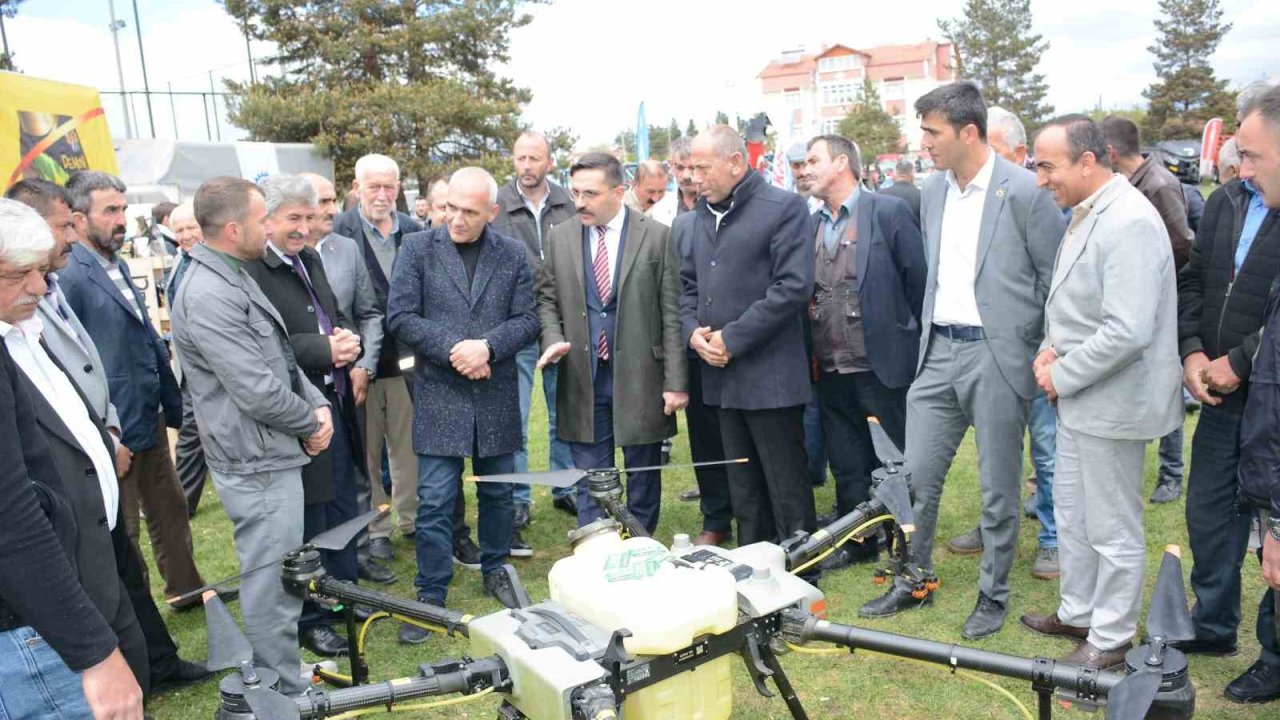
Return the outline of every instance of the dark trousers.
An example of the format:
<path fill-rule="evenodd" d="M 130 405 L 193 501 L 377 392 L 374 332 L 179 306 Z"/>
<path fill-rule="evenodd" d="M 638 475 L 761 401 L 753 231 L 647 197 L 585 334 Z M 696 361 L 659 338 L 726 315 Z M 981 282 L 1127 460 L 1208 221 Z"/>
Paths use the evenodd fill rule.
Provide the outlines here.
<path fill-rule="evenodd" d="M 1186 519 L 1193 560 L 1190 582 L 1196 599 L 1192 611 L 1197 638 L 1211 642 L 1235 643 L 1241 616 L 1241 572 L 1247 550 L 1252 508 L 1241 499 L 1238 477 L 1241 413 L 1206 404 L 1202 408 L 1192 442 L 1191 465 L 1186 494 Z"/>
<path fill-rule="evenodd" d="M 451 539 L 453 532 L 452 513 L 457 501 L 458 481 L 464 466 L 464 458 L 419 454 L 418 506 L 415 527 L 415 550 L 418 570 L 414 580 L 419 600 L 444 607 L 448 588 L 453 575 Z M 505 483 L 476 483 L 478 514 L 478 538 L 481 551 L 481 570 L 485 573 L 500 569 L 509 552 L 513 528 L 512 486 Z M 472 447 L 472 472 L 477 475 L 514 473 L 514 453 L 509 453 L 488 457 L 479 457 L 478 447 Z"/>
<path fill-rule="evenodd" d="M 871 371 L 845 374 L 822 372 L 816 387 L 822 416 L 822 427 L 828 440 L 827 453 L 836 483 L 837 513 L 841 516 L 853 511 L 857 505 L 870 499 L 871 472 L 880 466 L 872 441 L 867 418 L 871 416 L 878 418 L 889 437 L 902 449 L 905 443 L 906 388 L 895 389 L 884 386 Z"/>
<path fill-rule="evenodd" d="M 203 492 L 208 470 L 198 432 L 190 393 L 184 380 L 181 386 L 183 415 L 175 448 L 175 465 L 188 507 L 189 516 L 194 517 Z"/>
<path fill-rule="evenodd" d="M 726 459 L 721 435 L 718 409 L 703 403 L 701 372 L 703 361 L 691 358 L 688 387 L 689 403 L 685 410 L 691 458 L 694 463 L 720 461 Z M 731 533 L 733 514 L 730 498 L 727 472 L 724 466 L 695 468 L 695 475 L 700 494 L 700 509 L 703 516 L 702 529 L 708 532 Z"/>
<path fill-rule="evenodd" d="M 1260 659 L 1272 668 L 1280 668 L 1280 639 L 1277 635 L 1276 594 L 1274 589 L 1268 588 L 1264 593 L 1259 605 L 1256 628 L 1256 635 L 1260 645 Z M 1257 555 L 1260 563 L 1263 555 L 1262 548 L 1258 548 Z M 1262 534 L 1268 532 L 1264 524 L 1261 529 Z"/>
<path fill-rule="evenodd" d="M 335 410 L 332 414 L 334 429 L 329 449 L 333 475 L 334 497 L 328 502 L 304 505 L 304 541 L 359 515 L 356 493 L 358 469 L 349 432 L 353 429 L 340 412 Z M 356 545 L 352 543 L 340 551 L 322 551 L 322 565 L 329 574 L 339 580 L 357 582 Z M 332 621 L 332 613 L 313 602 L 305 601 L 299 621 L 299 630 Z M 338 396 L 327 393 L 334 408 L 339 406 Z"/>
<path fill-rule="evenodd" d="M 144 693 L 148 693 L 153 685 L 162 681 L 177 668 L 178 650 L 151 595 L 149 586 L 144 573 L 144 561 L 137 547 L 127 536 L 122 527 L 117 527 L 112 535 L 117 561 L 117 568 L 127 596 L 127 602 L 121 602 L 121 613 L 126 612 L 134 617 L 133 622 L 124 622 L 124 627 L 133 627 L 124 631 L 113 621 L 112 626 L 121 640 L 121 649 Z"/>
<path fill-rule="evenodd" d="M 754 410 L 720 409 L 719 413 L 724 451 L 728 458 L 748 458 L 748 463 L 728 465 L 728 477 L 733 513 L 738 523 L 738 545 L 783 540 L 800 530 L 811 532 L 817 528 L 812 485 L 806 473 L 803 425 L 803 405 L 785 408 Z"/>
<path fill-rule="evenodd" d="M 603 364 L 598 368 L 594 381 L 593 432 L 594 443 L 569 442 L 569 446 L 574 467 L 582 469 L 607 468 L 614 465 L 615 448 L 613 430 L 613 371 L 611 365 Z M 660 512 L 661 486 L 660 470 L 626 474 L 626 503 L 629 510 L 651 535 L 655 533 Z M 661 465 L 661 442 L 623 447 L 625 468 Z M 587 480 L 578 482 L 577 493 L 578 523 L 580 527 L 603 517 L 603 511 L 589 495 Z"/>

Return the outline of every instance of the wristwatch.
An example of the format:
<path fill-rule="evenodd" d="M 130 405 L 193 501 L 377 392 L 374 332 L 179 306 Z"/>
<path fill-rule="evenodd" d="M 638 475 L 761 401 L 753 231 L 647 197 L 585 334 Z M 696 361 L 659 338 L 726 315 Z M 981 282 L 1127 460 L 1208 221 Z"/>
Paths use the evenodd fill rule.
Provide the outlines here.
<path fill-rule="evenodd" d="M 1273 515 L 1268 516 L 1267 524 L 1267 528 L 1272 537 L 1280 542 L 1280 515 Z"/>
<path fill-rule="evenodd" d="M 489 353 L 489 362 L 492 362 L 494 358 L 494 350 L 488 338 L 482 338 L 483 342 Z"/>
<path fill-rule="evenodd" d="M 365 372 L 368 378 L 371 382 L 375 376 L 375 371 L 369 368 L 361 366 L 358 366 L 352 369 L 355 370 L 360 370 Z"/>

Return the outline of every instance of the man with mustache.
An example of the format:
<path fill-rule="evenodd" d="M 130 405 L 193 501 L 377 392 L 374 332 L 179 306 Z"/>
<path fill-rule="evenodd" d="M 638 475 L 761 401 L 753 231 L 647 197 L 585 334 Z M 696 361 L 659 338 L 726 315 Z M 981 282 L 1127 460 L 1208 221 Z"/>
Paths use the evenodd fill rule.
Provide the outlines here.
<path fill-rule="evenodd" d="M 164 579 L 166 597 L 180 596 L 204 584 L 194 562 L 187 504 L 169 450 L 166 426 L 179 428 L 182 415 L 180 388 L 169 364 L 169 353 L 150 321 L 142 295 L 131 280 L 128 267 L 117 254 L 125 239 L 126 186 L 117 178 L 104 172 L 87 171 L 74 174 L 66 185 L 79 242 L 73 247 L 70 260 L 59 278 L 68 303 L 95 342 L 107 372 L 110 395 L 120 416 L 121 433 L 120 444 L 132 454 L 132 466 L 120 479 L 125 522 L 132 540 L 137 543 L 140 510 L 144 512 L 157 566 Z M 176 610 L 197 606 L 201 599 L 195 598 Z"/>

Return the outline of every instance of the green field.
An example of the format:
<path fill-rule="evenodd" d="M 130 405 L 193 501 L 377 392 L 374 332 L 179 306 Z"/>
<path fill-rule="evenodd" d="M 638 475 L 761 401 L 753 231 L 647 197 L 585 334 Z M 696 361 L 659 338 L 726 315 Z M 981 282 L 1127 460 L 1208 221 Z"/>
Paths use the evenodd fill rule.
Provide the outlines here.
<path fill-rule="evenodd" d="M 783 663 L 812 718 L 1024 718 L 1012 702 L 989 688 L 944 670 L 861 652 L 853 655 L 785 655 Z M 882 591 L 871 582 L 872 567 L 850 568 L 822 581 L 832 620 L 948 642 L 961 642 L 960 629 L 976 598 L 977 558 L 949 555 L 944 540 L 967 530 L 978 516 L 980 502 L 976 473 L 976 456 L 971 436 L 963 445 L 950 475 L 941 514 L 936 568 L 943 584 L 934 607 L 881 621 L 859 622 L 856 608 Z M 1057 583 L 1031 578 L 1038 523 L 1024 520 L 1012 582 L 1013 595 L 1005 630 L 973 644 L 977 648 L 1022 655 L 1057 657 L 1072 649 L 1068 641 L 1041 637 L 1022 627 L 1016 619 L 1024 612 L 1049 612 L 1056 608 Z M 1280 715 L 1280 707 L 1240 706 L 1222 699 L 1222 687 L 1256 660 L 1258 649 L 1253 633 L 1257 603 L 1263 588 L 1257 562 L 1246 561 L 1240 655 L 1233 658 L 1192 658 L 1191 673 L 1198 692 L 1198 718 L 1241 720 Z M 551 507 L 549 491 L 535 487 L 534 521 L 526 536 L 536 550 L 533 558 L 513 560 L 534 600 L 547 598 L 546 573 L 554 561 L 568 553 L 564 534 L 571 529 L 571 519 Z M 465 643 L 439 638 L 410 650 L 395 643 L 395 624 L 383 622 L 370 630 L 370 664 L 373 677 L 379 681 L 415 673 L 417 665 L 466 653 Z M 210 486 L 192 528 L 199 568 L 209 580 L 233 574 L 237 567 L 229 524 Z M 696 504 L 679 501 L 678 493 L 694 484 L 690 470 L 664 472 L 664 501 L 658 537 L 667 543 L 675 532 L 698 532 L 700 520 Z M 155 697 L 148 709 L 157 720 L 183 720 L 212 717 L 218 698 L 216 681 Z M 1146 510 L 1149 594 L 1163 546 L 1169 543 L 1187 545 L 1182 501 Z M 735 719 L 788 718 L 783 701 L 757 696 L 745 672 L 735 672 Z M 206 652 L 204 622 L 200 610 L 182 615 L 162 611 L 186 659 L 201 660 Z M 449 596 L 452 606 L 477 614 L 499 610 L 497 602 L 482 595 L 479 572 L 459 569 Z M 401 718 L 493 718 L 498 699 L 484 698 L 472 703 L 394 715 Z M 396 537 L 398 582 L 389 589 L 398 595 L 414 597 L 412 544 Z M 536 391 L 531 456 L 536 467 L 546 467 L 546 437 L 542 393 Z M 1025 684 L 996 678 L 999 685 L 1009 690 L 1035 713 L 1034 695 Z M 1147 492 L 1155 485 L 1155 444 L 1150 445 L 1147 460 Z M 818 491 L 818 509 L 825 510 L 834 502 L 831 482 Z M 672 462 L 688 462 L 687 442 L 678 437 Z M 1056 717 L 1084 717 L 1076 710 L 1057 710 Z M 1195 417 L 1187 419 L 1187 459 Z M 474 522 L 475 504 L 471 494 L 467 507 Z"/>

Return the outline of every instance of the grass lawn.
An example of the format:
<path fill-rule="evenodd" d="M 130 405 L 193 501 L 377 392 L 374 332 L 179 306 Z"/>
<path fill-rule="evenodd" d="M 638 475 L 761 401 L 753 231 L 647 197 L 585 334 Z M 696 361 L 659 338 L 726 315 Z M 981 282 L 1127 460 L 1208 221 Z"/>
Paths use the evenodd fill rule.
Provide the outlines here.
<path fill-rule="evenodd" d="M 923 717 L 966 719 L 1023 717 L 1012 703 L 989 688 L 939 669 L 861 652 L 853 656 L 786 655 L 782 662 L 812 718 Z M 941 513 L 936 568 L 943 585 L 933 608 L 879 621 L 859 621 L 856 608 L 882 591 L 871 582 L 873 567 L 853 567 L 823 580 L 832 620 L 953 643 L 961 642 L 960 629 L 976 598 L 977 558 L 952 556 L 945 549 L 947 539 L 968 530 L 977 518 L 980 504 L 974 447 L 971 436 L 963 444 L 950 475 Z M 1192 658 L 1191 673 L 1198 692 L 1198 717 L 1241 720 L 1280 715 L 1280 707 L 1245 707 L 1223 700 L 1222 687 L 1256 660 L 1258 649 L 1253 630 L 1263 585 L 1256 560 L 1245 562 L 1240 655 L 1230 659 Z M 1051 612 L 1057 605 L 1057 582 L 1033 580 L 1029 572 L 1036 548 L 1037 523 L 1024 520 L 1012 582 L 1012 602 L 1004 631 L 971 644 L 984 649 L 1020 655 L 1058 657 L 1072 648 L 1066 640 L 1044 638 L 1022 627 L 1017 619 L 1023 612 Z M 535 487 L 534 521 L 525 536 L 536 549 L 533 558 L 513 560 L 534 600 L 547 598 L 546 574 L 553 562 L 568 553 L 564 534 L 571 529 L 571 519 L 551 507 L 549 490 Z M 371 628 L 369 658 L 373 679 L 383 680 L 415 674 L 417 665 L 466 653 L 465 643 L 438 638 L 411 650 L 395 643 L 395 625 L 384 621 Z M 210 485 L 192 527 L 198 564 L 206 580 L 232 575 L 237 569 L 230 526 Z M 1164 545 L 1173 543 L 1186 547 L 1184 504 L 1146 507 L 1148 598 Z M 690 470 L 664 472 L 663 507 L 658 536 L 667 544 L 675 532 L 697 533 L 701 525 L 696 503 L 680 502 L 678 494 L 695 483 Z M 216 681 L 155 697 L 148 709 L 157 720 L 211 718 L 219 700 Z M 788 718 L 783 701 L 759 697 L 739 664 L 735 676 L 735 719 Z M 198 611 L 180 615 L 163 611 L 185 659 L 202 660 L 206 652 L 203 614 Z M 450 594 L 450 605 L 478 615 L 500 609 L 497 602 L 482 595 L 479 572 L 458 569 Z M 485 698 L 476 702 L 426 711 L 396 713 L 401 718 L 494 718 L 499 699 Z M 397 536 L 394 568 L 401 578 L 389 589 L 395 594 L 414 597 L 412 544 Z M 531 455 L 536 468 L 545 468 L 547 445 L 542 393 L 535 390 Z M 1034 694 L 1021 682 L 992 678 L 1026 704 L 1035 716 Z M 1156 447 L 1152 443 L 1147 456 L 1147 493 L 1153 488 L 1156 475 Z M 831 482 L 817 493 L 820 512 L 833 504 Z M 687 441 L 678 437 L 672 462 L 689 461 Z M 1187 458 L 1195 421 L 1194 415 L 1187 420 Z M 1058 709 L 1057 717 L 1079 716 L 1078 711 Z M 468 512 L 474 524 L 474 495 L 469 493 Z"/>

